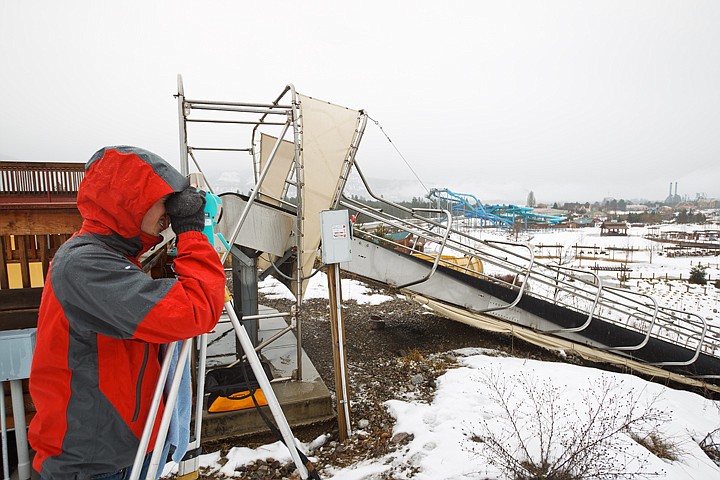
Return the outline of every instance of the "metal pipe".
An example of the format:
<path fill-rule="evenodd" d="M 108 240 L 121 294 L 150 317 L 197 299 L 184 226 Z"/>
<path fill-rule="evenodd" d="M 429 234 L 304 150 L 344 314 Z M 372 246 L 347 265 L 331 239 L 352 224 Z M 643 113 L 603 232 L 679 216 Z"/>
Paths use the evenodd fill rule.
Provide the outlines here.
<path fill-rule="evenodd" d="M 268 345 L 272 343 L 287 333 L 292 331 L 296 327 L 293 325 L 289 325 L 284 328 L 262 342 L 258 344 L 258 346 L 254 349 L 258 352 L 263 348 Z"/>
<path fill-rule="evenodd" d="M 180 159 L 180 173 L 184 176 L 188 176 L 188 163 L 187 136 L 185 110 L 184 88 L 183 87 L 182 77 L 179 73 L 177 76 L 177 87 L 178 91 L 177 95 L 178 107 L 179 129 Z"/>
<path fill-rule="evenodd" d="M 699 356 L 704 340 L 708 327 L 707 322 L 703 318 L 698 315 L 694 313 L 688 313 L 688 315 L 692 315 L 697 317 L 702 322 L 703 328 L 701 336 L 698 341 L 698 345 L 693 356 L 690 360 L 679 362 L 662 362 L 654 363 L 654 365 L 661 366 L 684 366 L 689 365 L 695 362 Z M 677 310 L 666 308 L 669 310 L 679 311 Z"/>
<path fill-rule="evenodd" d="M 339 358 L 341 381 L 341 385 L 343 400 L 343 407 L 346 425 L 346 429 L 348 437 L 352 436 L 350 420 L 348 387 L 346 379 L 344 341 L 343 333 L 344 327 L 342 317 L 341 294 L 341 288 L 339 264 L 335 263 L 332 268 L 335 270 L 334 274 L 336 300 L 335 298 L 339 349 Z"/>
<path fill-rule="evenodd" d="M 294 151 L 295 174 L 297 203 L 296 216 L 296 262 L 297 266 L 296 271 L 296 306 L 295 313 L 301 311 L 302 300 L 303 270 L 302 260 L 303 248 L 303 212 L 304 176 L 303 165 L 301 159 L 302 130 L 299 124 L 301 118 L 301 114 L 299 106 L 299 100 L 293 84 L 288 84 L 285 91 L 289 89 L 291 96 Z M 297 380 L 303 380 L 302 343 L 302 319 L 296 316 L 296 340 L 297 350 L 296 354 Z"/>
<path fill-rule="evenodd" d="M 19 480 L 25 480 L 30 479 L 31 475 L 27 436 L 24 402 L 23 397 L 22 382 L 19 378 L 15 380 L 10 380 L 11 397 L 13 410 L 14 428 L 18 460 L 17 471 Z"/>
<path fill-rule="evenodd" d="M 598 287 L 592 307 L 589 312 L 587 320 L 581 325 L 577 327 L 544 331 L 544 333 L 575 333 L 583 330 L 587 328 L 590 324 L 593 318 L 594 314 L 596 308 L 602 292 L 602 281 L 600 277 L 594 272 L 589 272 L 597 279 Z M 573 270 L 584 273 L 588 272 L 573 269 Z"/>
<path fill-rule="evenodd" d="M 244 107 L 273 108 L 290 109 L 292 105 L 282 105 L 275 103 L 269 104 L 255 103 L 233 102 L 216 101 L 200 100 L 187 100 L 186 102 L 193 105 L 220 105 L 227 106 Z"/>
<path fill-rule="evenodd" d="M 198 104 L 186 101 L 187 105 L 194 110 L 215 111 L 220 111 L 242 113 L 258 113 L 266 115 L 286 115 L 287 111 L 266 109 L 248 108 L 228 106 L 210 106 L 207 104 Z"/>
<path fill-rule="evenodd" d="M 447 221 L 447 228 L 440 245 L 440 250 L 436 256 L 432 267 L 427 275 L 421 279 L 397 286 L 398 289 L 406 288 L 406 287 L 415 285 L 426 281 L 434 274 L 436 270 L 443 251 L 448 238 L 450 233 L 450 226 L 452 222 L 452 214 L 447 210 L 441 211 L 446 215 Z M 419 210 L 426 210 L 431 211 L 428 209 L 416 209 Z"/>
<path fill-rule="evenodd" d="M 272 318 L 283 317 L 288 317 L 292 314 L 289 312 L 278 312 L 274 313 L 269 313 L 253 315 L 243 315 L 243 321 L 250 320 L 256 320 Z"/>
<path fill-rule="evenodd" d="M 362 139 L 367 122 L 367 115 L 362 111 L 360 111 L 359 123 L 357 127 L 341 172 L 340 179 L 333 201 L 332 209 L 336 209 L 339 203 L 353 164 Z"/>
<path fill-rule="evenodd" d="M 2 437 L 2 455 L 4 480 L 10 480 L 9 462 L 8 453 L 8 446 L 7 431 L 4 386 L 3 382 L 0 382 L 0 430 Z"/>
<path fill-rule="evenodd" d="M 206 123 L 229 124 L 254 125 L 283 125 L 283 122 L 263 122 L 258 121 L 226 120 L 202 119 L 186 119 L 187 122 L 198 123 Z"/>
<path fill-rule="evenodd" d="M 285 106 L 280 106 L 279 103 L 280 99 L 282 99 L 289 90 L 290 92 L 290 85 L 287 85 L 281 93 L 272 104 L 267 107 L 271 108 L 275 106 L 282 108 L 289 109 L 292 113 L 293 111 L 292 101 L 294 100 L 294 96 L 291 100 L 291 105 Z M 257 127 L 264 122 L 266 115 L 261 116 L 258 124 L 253 129 L 251 135 L 251 144 L 254 145 L 255 143 L 255 136 L 257 132 Z M 294 86 L 293 88 L 293 95 L 294 93 Z M 297 117 L 294 118 L 297 119 Z"/>
<path fill-rule="evenodd" d="M 251 150 L 252 149 L 244 148 L 231 148 L 209 147 L 187 147 L 192 151 L 223 151 L 246 152 L 250 152 Z"/>
<path fill-rule="evenodd" d="M 203 402 L 205 390 L 205 386 L 207 362 L 207 349 L 208 345 L 207 334 L 203 334 L 200 338 L 200 347 L 198 367 L 198 371 L 196 379 L 196 387 L 197 391 L 196 398 L 195 425 L 195 433 L 194 448 L 200 447 L 201 432 L 202 428 L 203 406 Z"/>
<path fill-rule="evenodd" d="M 631 351 L 638 350 L 645 346 L 648 342 L 654 325 L 656 320 L 659 309 L 658 303 L 653 297 L 637 292 L 628 291 L 622 293 L 632 293 L 641 296 L 649 298 L 653 302 L 654 306 L 654 310 L 652 318 L 646 334 L 644 340 L 637 345 L 624 346 L 616 347 L 611 347 L 607 348 L 608 350 Z M 612 291 L 619 290 L 613 287 L 607 287 L 608 290 Z M 645 306 L 644 303 L 640 305 Z"/>
<path fill-rule="evenodd" d="M 258 354 L 265 346 L 270 344 L 275 341 L 288 332 L 292 331 L 294 328 L 294 326 L 287 326 L 267 339 L 257 345 L 254 349 Z M 226 367 L 231 367 L 239 364 L 243 360 L 248 356 L 244 355 L 239 359 L 234 361 Z M 245 319 L 245 317 L 242 318 Z"/>

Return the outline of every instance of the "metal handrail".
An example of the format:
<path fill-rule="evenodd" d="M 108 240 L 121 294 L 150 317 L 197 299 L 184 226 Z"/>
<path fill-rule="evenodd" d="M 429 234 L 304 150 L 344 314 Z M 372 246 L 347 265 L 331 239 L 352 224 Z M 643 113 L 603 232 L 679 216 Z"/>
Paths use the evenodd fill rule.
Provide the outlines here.
<path fill-rule="evenodd" d="M 568 328 L 552 330 L 545 330 L 544 333 L 577 333 L 587 328 L 591 324 L 593 317 L 601 296 L 603 287 L 601 278 L 595 272 L 590 272 L 596 279 L 598 286 L 596 294 L 591 308 L 588 314 L 587 320 L 581 325 L 577 327 Z M 583 273 L 587 273 L 585 271 L 568 267 L 563 267 L 569 270 Z"/>
<path fill-rule="evenodd" d="M 434 274 L 436 270 L 443 251 L 447 242 L 450 232 L 450 226 L 452 218 L 452 214 L 447 210 L 423 209 L 412 209 L 415 210 L 436 211 L 440 211 L 445 214 L 448 221 L 448 227 L 444 235 L 441 243 L 440 250 L 437 254 L 433 263 L 433 265 L 427 275 L 420 279 L 397 286 L 400 289 L 415 285 L 422 283 L 426 281 Z"/>
<path fill-rule="evenodd" d="M 705 338 L 708 329 L 708 325 L 706 321 L 701 317 L 694 313 L 681 312 L 690 315 L 696 316 L 701 322 L 703 326 L 702 332 L 696 349 L 694 354 L 690 360 L 681 362 L 660 362 L 654 363 L 654 365 L 661 366 L 684 366 L 689 365 L 695 362 L 699 357 Z M 664 309 L 669 310 L 680 312 L 680 311 L 674 309 L 666 308 Z"/>
<path fill-rule="evenodd" d="M 604 347 L 598 347 L 606 350 L 629 351 L 639 350 L 645 346 L 649 341 L 657 316 L 659 310 L 659 306 L 656 300 L 652 297 L 642 293 L 629 291 L 623 293 L 632 293 L 632 294 L 649 298 L 654 303 L 654 310 L 653 315 L 643 341 L 636 345 Z M 606 287 L 606 290 L 611 292 L 619 289 L 612 287 Z M 635 315 L 633 313 L 630 318 Z M 645 306 L 647 305 L 639 304 Z"/>
<path fill-rule="evenodd" d="M 530 262 L 524 273 L 524 279 L 516 297 L 514 301 L 506 305 L 479 310 L 478 313 L 487 313 L 512 308 L 518 304 L 521 300 L 528 282 L 529 275 L 535 262 L 534 253 L 528 244 L 526 244 L 531 257 Z M 518 245 L 517 243 L 501 241 L 490 240 L 485 243 L 492 243 Z M 524 272 L 517 272 L 518 275 Z"/>

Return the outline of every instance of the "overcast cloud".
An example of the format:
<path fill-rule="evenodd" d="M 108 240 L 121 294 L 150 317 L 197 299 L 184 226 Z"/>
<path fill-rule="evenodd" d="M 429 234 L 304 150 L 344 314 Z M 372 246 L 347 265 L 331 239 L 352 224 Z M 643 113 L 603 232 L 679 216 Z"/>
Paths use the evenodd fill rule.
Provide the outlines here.
<path fill-rule="evenodd" d="M 302 93 L 356 109 L 364 109 L 381 125 L 426 187 L 446 187 L 484 200 L 522 203 L 531 189 L 539 201 L 599 200 L 604 197 L 664 199 L 670 183 L 678 181 L 678 193 L 694 199 L 697 192 L 720 198 L 720 1 L 390 1 L 123 1 L 0 1 L 0 159 L 83 162 L 102 145 L 133 144 L 153 150 L 177 165 L 178 145 L 176 74 L 182 74 L 188 98 L 269 103 L 291 82 Z M 369 177 L 415 180 L 411 170 L 372 122 L 357 156 Z M 246 174 L 240 165 L 216 164 L 206 168 L 216 176 L 223 172 Z"/>

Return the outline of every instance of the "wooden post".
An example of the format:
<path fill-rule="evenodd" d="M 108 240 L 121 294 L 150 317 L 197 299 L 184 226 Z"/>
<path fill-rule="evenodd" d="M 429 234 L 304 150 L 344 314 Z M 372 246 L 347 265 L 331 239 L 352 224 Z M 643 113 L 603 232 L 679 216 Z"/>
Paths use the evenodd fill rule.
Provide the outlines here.
<path fill-rule="evenodd" d="M 338 264 L 331 264 L 327 270 L 330 311 L 330 319 L 335 377 L 336 407 L 338 418 L 339 440 L 343 443 L 349 438 L 350 430 L 349 395 L 347 390 L 348 382 L 345 342 L 345 335 L 344 320 L 341 309 L 342 300 L 341 296 L 339 266 Z"/>
<path fill-rule="evenodd" d="M 9 236 L 2 235 L 4 236 L 0 236 L 0 289 L 9 289 L 9 276 L 7 260 L 7 251 L 10 251 L 9 244 Z"/>
<path fill-rule="evenodd" d="M 31 282 L 29 265 L 28 250 L 29 244 L 27 235 L 19 235 L 15 237 L 16 246 L 20 263 L 22 288 L 31 288 Z"/>

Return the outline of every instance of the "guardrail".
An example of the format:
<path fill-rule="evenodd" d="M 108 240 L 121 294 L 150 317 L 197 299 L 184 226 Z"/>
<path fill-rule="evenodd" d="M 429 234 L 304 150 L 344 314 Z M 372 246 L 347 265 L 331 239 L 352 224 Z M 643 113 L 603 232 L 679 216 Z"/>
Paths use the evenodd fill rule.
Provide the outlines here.
<path fill-rule="evenodd" d="M 66 202 L 68 197 L 75 198 L 80 183 L 84 175 L 84 163 L 21 162 L 1 161 L 0 166 L 0 201 L 7 202 L 13 199 L 19 200 L 36 197 L 51 202 L 56 198 Z"/>

